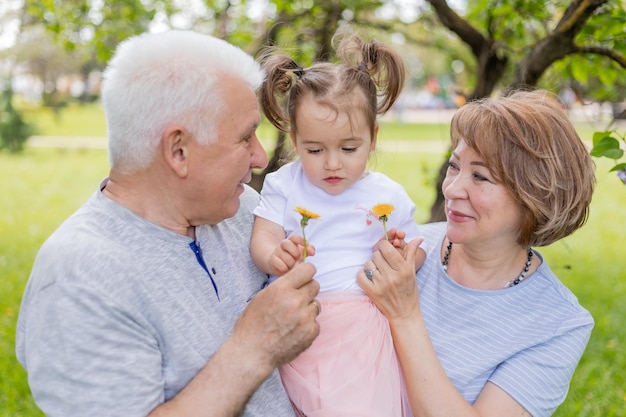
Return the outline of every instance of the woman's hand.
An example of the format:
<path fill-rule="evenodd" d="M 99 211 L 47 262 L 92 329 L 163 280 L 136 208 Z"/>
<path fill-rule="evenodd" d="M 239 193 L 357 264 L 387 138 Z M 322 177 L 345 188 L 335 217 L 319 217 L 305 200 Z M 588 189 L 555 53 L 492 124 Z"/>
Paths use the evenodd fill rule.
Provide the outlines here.
<path fill-rule="evenodd" d="M 371 260 L 366 262 L 363 270 L 358 273 L 357 280 L 360 286 L 389 321 L 399 319 L 416 317 L 421 314 L 419 304 L 415 265 L 422 263 L 425 257 L 425 252 L 418 248 L 423 239 L 414 239 L 406 245 L 402 253 L 390 242 L 383 240 L 379 242 Z M 365 269 L 369 269 L 371 273 L 367 274 Z M 370 280 L 367 275 L 371 276 Z"/>

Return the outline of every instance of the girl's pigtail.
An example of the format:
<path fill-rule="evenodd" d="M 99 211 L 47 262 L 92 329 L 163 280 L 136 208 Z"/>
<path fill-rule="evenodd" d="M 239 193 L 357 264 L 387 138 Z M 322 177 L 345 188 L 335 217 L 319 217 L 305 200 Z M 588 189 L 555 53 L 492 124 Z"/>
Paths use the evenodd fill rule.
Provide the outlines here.
<path fill-rule="evenodd" d="M 361 72 L 366 72 L 374 83 L 379 98 L 376 110 L 377 114 L 381 115 L 387 112 L 393 105 L 401 92 L 405 82 L 406 72 L 402 57 L 393 49 L 387 45 L 376 41 L 368 42 L 363 41 L 359 36 L 354 34 L 343 38 L 339 35 L 339 45 L 337 49 L 337 55 L 347 64 Z"/>
<path fill-rule="evenodd" d="M 380 115 L 385 114 L 393 105 L 402 91 L 404 85 L 406 74 L 404 63 L 401 57 L 397 52 L 387 45 L 375 41 L 364 44 L 362 49 L 364 59 L 367 63 L 368 72 L 372 78 L 377 87 L 378 95 L 381 99 L 378 103 L 377 113 Z"/>
<path fill-rule="evenodd" d="M 281 54 L 274 54 L 275 49 L 271 48 L 264 51 L 259 59 L 262 67 L 266 74 L 266 78 L 259 90 L 258 96 L 261 109 L 269 121 L 278 129 L 284 132 L 290 132 L 290 120 L 284 109 L 284 105 L 289 96 L 289 93 L 297 76 L 301 77 L 304 70 L 300 67 L 289 57 Z"/>

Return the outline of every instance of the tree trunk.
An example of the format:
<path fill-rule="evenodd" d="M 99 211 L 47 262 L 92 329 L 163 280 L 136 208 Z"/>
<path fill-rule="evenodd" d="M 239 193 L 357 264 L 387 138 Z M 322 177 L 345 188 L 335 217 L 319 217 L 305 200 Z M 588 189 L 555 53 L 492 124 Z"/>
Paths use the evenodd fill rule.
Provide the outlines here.
<path fill-rule="evenodd" d="M 474 91 L 469 95 L 468 99 L 471 100 L 479 99 L 491 95 L 496 85 L 503 75 L 506 69 L 508 62 L 508 57 L 499 57 L 496 52 L 494 42 L 490 40 L 486 40 L 477 59 L 478 66 L 477 81 Z"/>
<path fill-rule="evenodd" d="M 283 165 L 284 165 L 286 161 L 290 160 L 290 152 L 287 146 L 287 135 L 283 132 L 278 131 L 278 137 L 274 151 L 274 152 L 266 168 L 262 172 L 258 173 L 252 172 L 252 179 L 249 185 L 260 193 L 266 175 L 271 172 L 275 171 Z"/>
<path fill-rule="evenodd" d="M 574 38 L 582 29 L 586 22 L 599 7 L 608 0 L 574 0 L 568 7 L 553 32 L 535 44 L 515 68 L 514 78 L 508 89 L 512 89 L 537 85 L 540 78 L 547 69 L 558 60 L 570 54 L 582 51 L 574 43 Z M 471 49 L 476 58 L 478 70 L 476 87 L 467 99 L 474 100 L 489 96 L 504 73 L 507 65 L 507 57 L 498 57 L 493 41 L 482 36 L 475 29 L 448 7 L 447 2 L 443 0 L 428 0 L 435 10 L 442 24 L 458 35 Z M 431 216 L 429 221 L 445 221 L 444 198 L 441 189 L 447 166 L 447 160 L 444 161 L 440 168 L 437 182 L 436 197 L 431 207 Z"/>
<path fill-rule="evenodd" d="M 508 64 L 508 58 L 504 56 L 498 56 L 495 43 L 492 39 L 488 39 L 450 8 L 445 0 L 428 0 L 435 11 L 441 23 L 459 37 L 470 49 L 476 60 L 477 70 L 477 77 L 475 89 L 468 95 L 467 100 L 479 99 L 490 95 L 503 75 Z M 436 196 L 431 208 L 430 222 L 445 221 L 444 200 L 442 192 L 442 185 L 447 169 L 447 159 L 443 160 L 440 167 L 436 184 Z"/>
<path fill-rule="evenodd" d="M 448 159 L 445 159 L 439 169 L 438 176 L 436 184 L 436 195 L 435 200 L 431 206 L 429 222 L 437 222 L 446 220 L 445 209 L 444 205 L 445 201 L 442 190 L 443 181 L 446 175 Z"/>

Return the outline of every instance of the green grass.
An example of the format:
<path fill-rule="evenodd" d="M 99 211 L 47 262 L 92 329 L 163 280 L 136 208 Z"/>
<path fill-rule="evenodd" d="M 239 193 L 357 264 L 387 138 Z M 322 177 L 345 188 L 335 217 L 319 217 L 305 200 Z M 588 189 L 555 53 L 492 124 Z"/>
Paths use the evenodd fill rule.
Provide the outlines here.
<path fill-rule="evenodd" d="M 14 358 L 15 327 L 21 296 L 37 251 L 47 236 L 97 189 L 98 182 L 108 173 L 106 150 L 62 149 L 28 149 L 21 155 L 0 154 L 0 174 L 4 180 L 0 183 L 0 210 L 3 214 L 0 218 L 0 327 L 0 369 L 0 417 L 27 417 L 42 416 L 31 399 L 24 371 Z M 584 306 L 590 310 L 596 321 L 589 345 L 574 376 L 568 397 L 556 413 L 556 417 L 616 417 L 626 415 L 626 327 L 622 325 L 626 314 L 626 258 L 624 250 L 624 232 L 626 228 L 626 189 L 613 174 L 608 174 L 609 162 L 598 160 L 598 183 L 588 223 L 572 236 L 541 250 L 547 260 L 565 284 L 569 286 Z M 442 159 L 441 153 L 428 149 L 415 150 L 400 148 L 378 153 L 373 163 L 373 168 L 384 172 L 404 185 L 417 206 L 416 219 L 421 222 L 427 219 L 434 193 L 432 180 Z M 391 140 L 439 140 L 440 125 L 394 124 L 381 125 L 381 144 Z M 74 130 L 72 135 L 103 136 L 104 132 Z M 54 135 L 73 131 L 63 122 L 54 131 Z M 259 136 L 273 137 L 269 130 Z M 71 126 L 81 125 L 72 119 Z"/>
<path fill-rule="evenodd" d="M 106 136 L 106 123 L 102 106 L 98 103 L 83 105 L 71 104 L 56 113 L 51 108 L 35 107 L 31 105 L 21 104 L 20 107 L 24 114 L 25 120 L 35 126 L 35 135 L 58 136 L 67 136 L 72 137 L 76 136 L 87 137 L 102 137 Z"/>
<path fill-rule="evenodd" d="M 19 107 L 24 113 L 27 122 L 34 124 L 37 135 L 55 136 L 82 137 L 106 137 L 106 124 L 102 107 L 100 103 L 95 103 L 83 105 L 71 104 L 64 108 L 56 115 L 51 108 L 36 107 L 22 103 Z M 416 133 L 415 125 L 408 123 L 382 122 L 380 133 L 380 140 L 386 140 L 390 139 L 397 140 L 446 140 L 448 136 L 448 126 L 444 123 L 438 123 L 420 124 L 420 131 Z M 276 135 L 275 130 L 265 119 L 258 130 L 258 136 L 265 141 L 275 140 Z"/>
<path fill-rule="evenodd" d="M 36 253 L 45 239 L 53 230 L 97 189 L 98 181 L 107 174 L 107 159 L 105 151 L 43 149 L 27 149 L 23 155 L 10 155 L 0 152 L 0 174 L 3 180 L 0 184 L 0 210 L 3 214 L 0 218 L 0 267 L 2 279 L 0 285 L 0 358 L 0 413 L 2 417 L 15 416 L 28 417 L 42 415 L 33 404 L 26 382 L 26 375 L 15 359 L 15 326 L 21 297 Z"/>
<path fill-rule="evenodd" d="M 106 123 L 102 106 L 98 102 L 84 105 L 71 104 L 64 108 L 56 115 L 51 108 L 34 107 L 24 103 L 19 104 L 20 109 L 24 112 L 26 120 L 34 125 L 36 135 L 59 136 L 71 138 L 86 137 L 106 137 Z M 380 123 L 379 140 L 384 141 L 392 140 L 397 141 L 447 141 L 449 137 L 449 124 L 435 115 L 431 123 L 403 123 L 392 117 Z M 605 126 L 590 122 L 581 122 L 576 125 L 582 140 L 590 141 L 594 131 L 604 130 Z M 264 118 L 257 132 L 262 141 L 267 144 L 273 144 L 276 139 L 276 131 Z"/>
<path fill-rule="evenodd" d="M 573 235 L 542 250 L 548 261 L 562 281 L 577 295 L 581 303 L 592 313 L 596 323 L 587 349 L 575 374 L 567 401 L 554 416 L 563 417 L 577 416 L 616 417 L 626 415 L 626 330 L 622 324 L 626 315 L 626 259 L 624 249 L 626 228 L 626 188 L 614 174 L 607 173 L 612 163 L 596 160 L 598 184 L 592 203 L 590 216 L 587 224 Z"/>

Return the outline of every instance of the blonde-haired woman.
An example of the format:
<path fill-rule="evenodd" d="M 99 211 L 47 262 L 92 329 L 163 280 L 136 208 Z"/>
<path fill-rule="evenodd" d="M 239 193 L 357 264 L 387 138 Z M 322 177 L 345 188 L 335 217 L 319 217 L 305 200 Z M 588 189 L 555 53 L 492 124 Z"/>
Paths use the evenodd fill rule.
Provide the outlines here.
<path fill-rule="evenodd" d="M 414 243 L 407 246 L 404 258 L 385 241 L 364 268 L 377 270 L 370 281 L 361 271 L 359 283 L 389 321 L 398 357 L 407 382 L 411 406 L 416 416 L 451 416 L 549 416 L 565 398 L 572 375 L 587 344 L 593 325 L 592 317 L 555 275 L 535 247 L 548 245 L 572 233 L 586 222 L 595 182 L 593 162 L 562 107 L 553 95 L 545 91 L 519 92 L 503 97 L 472 102 L 459 109 L 451 123 L 452 154 L 443 187 L 447 222 L 426 225 L 421 229 L 428 247 L 427 260 L 415 278 L 413 261 Z"/>

